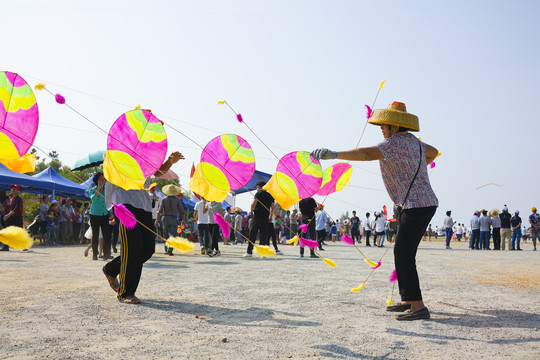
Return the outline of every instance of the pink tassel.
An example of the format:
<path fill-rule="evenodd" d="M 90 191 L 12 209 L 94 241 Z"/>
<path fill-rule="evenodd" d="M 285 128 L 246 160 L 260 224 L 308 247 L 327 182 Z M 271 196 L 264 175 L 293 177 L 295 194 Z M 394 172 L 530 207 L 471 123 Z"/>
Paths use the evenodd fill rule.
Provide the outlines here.
<path fill-rule="evenodd" d="M 302 224 L 298 226 L 298 229 L 302 231 L 302 233 L 307 233 L 308 225 L 309 224 Z"/>
<path fill-rule="evenodd" d="M 229 225 L 224 219 L 222 215 L 218 213 L 214 213 L 214 220 L 218 225 L 222 232 L 224 237 L 228 237 L 230 234 L 230 229 Z"/>
<path fill-rule="evenodd" d="M 341 237 L 341 241 L 342 241 L 347 244 L 350 245 L 352 245 L 354 243 L 352 238 L 346 234 L 344 233 Z"/>
<path fill-rule="evenodd" d="M 59 104 L 64 104 L 66 101 L 64 97 L 60 94 L 56 94 L 55 97 L 56 102 Z"/>
<path fill-rule="evenodd" d="M 317 248 L 319 245 L 316 241 L 303 238 L 299 238 L 299 242 L 301 247 L 308 247 L 311 249 Z"/>
<path fill-rule="evenodd" d="M 372 108 L 371 110 L 370 106 L 366 105 L 365 106 L 367 109 L 367 114 L 366 116 L 369 121 L 369 117 L 370 119 L 372 112 Z"/>
<path fill-rule="evenodd" d="M 397 277 L 396 270 L 394 269 L 391 274 L 389 278 L 389 282 L 395 282 L 397 281 Z"/>
<path fill-rule="evenodd" d="M 115 215 L 119 220 L 126 228 L 127 229 L 132 229 L 136 227 L 137 222 L 133 213 L 128 210 L 125 205 L 121 204 L 113 204 L 114 211 Z"/>
<path fill-rule="evenodd" d="M 430 165 L 430 167 L 431 169 L 435 167 L 436 165 L 436 163 L 435 162 L 431 162 Z"/>
<path fill-rule="evenodd" d="M 242 123 L 243 121 L 242 115 L 241 114 L 237 114 L 237 119 L 239 123 Z"/>
<path fill-rule="evenodd" d="M 372 267 L 371 268 L 371 269 L 375 269 L 379 268 L 382 264 L 381 261 L 378 261 L 377 265 Z"/>

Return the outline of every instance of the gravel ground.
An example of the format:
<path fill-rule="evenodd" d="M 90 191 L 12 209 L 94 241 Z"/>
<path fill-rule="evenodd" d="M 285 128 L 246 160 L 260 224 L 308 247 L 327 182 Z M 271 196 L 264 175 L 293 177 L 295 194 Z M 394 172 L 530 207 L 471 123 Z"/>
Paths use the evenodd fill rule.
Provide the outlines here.
<path fill-rule="evenodd" d="M 0 252 L 0 359 L 101 359 L 120 358 L 143 359 L 299 359 L 303 358 L 418 359 L 540 359 L 540 251 L 533 252 L 531 243 L 523 245 L 524 251 L 469 251 L 464 243 L 452 243 L 453 250 L 446 250 L 441 242 L 422 242 L 417 258 L 424 299 L 432 315 L 430 320 L 403 322 L 394 321 L 394 314 L 383 311 L 393 286 L 387 281 L 393 267 L 392 248 L 358 247 L 372 260 L 377 261 L 389 250 L 362 290 L 355 294 L 349 290 L 365 281 L 371 270 L 354 248 L 340 243 L 329 243 L 322 255 L 335 261 L 339 268 L 331 268 L 318 259 L 299 258 L 299 247 L 281 246 L 284 254 L 276 259 L 241 258 L 246 248 L 242 245 L 222 246 L 223 256 L 214 258 L 193 254 L 164 255 L 160 243 L 155 255 L 145 266 L 137 294 L 143 302 L 139 306 L 119 303 L 101 271 L 104 262 L 83 257 L 83 246 L 49 247 L 36 246 L 27 252 L 18 251 Z M 396 290 L 394 301 L 400 300 Z"/>

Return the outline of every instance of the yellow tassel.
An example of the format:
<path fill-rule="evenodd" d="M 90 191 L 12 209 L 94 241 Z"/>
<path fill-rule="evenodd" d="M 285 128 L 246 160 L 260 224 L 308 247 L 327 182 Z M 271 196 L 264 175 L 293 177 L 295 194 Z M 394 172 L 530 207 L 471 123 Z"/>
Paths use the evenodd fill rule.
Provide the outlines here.
<path fill-rule="evenodd" d="M 10 226 L 0 231 L 0 242 L 4 243 L 10 247 L 21 250 L 31 248 L 34 243 L 33 239 L 25 229 L 18 227 L 14 226 Z"/>
<path fill-rule="evenodd" d="M 441 152 L 438 152 L 437 157 L 441 156 Z"/>
<path fill-rule="evenodd" d="M 277 258 L 276 254 L 275 254 L 273 249 L 272 249 L 268 246 L 255 246 L 255 251 L 258 254 L 259 258 L 263 258 L 267 256 L 273 256 L 276 258 Z"/>
<path fill-rule="evenodd" d="M 224 100 L 219 100 L 218 103 L 218 105 L 221 105 L 226 103 L 226 101 Z"/>
<path fill-rule="evenodd" d="M 298 236 L 296 236 L 291 239 L 286 241 L 287 244 L 294 244 L 294 246 L 297 246 L 299 240 Z"/>
<path fill-rule="evenodd" d="M 194 250 L 194 243 L 185 238 L 181 237 L 169 237 L 166 242 L 167 246 L 172 247 L 180 251 L 181 252 L 188 252 Z"/>
<path fill-rule="evenodd" d="M 372 267 L 374 267 L 378 266 L 378 264 L 372 261 L 367 258 L 364 258 L 364 261 Z"/>
<path fill-rule="evenodd" d="M 136 110 L 141 109 L 141 105 L 139 104 L 138 103 L 135 107 Z"/>
<path fill-rule="evenodd" d="M 390 296 L 387 301 L 388 302 L 386 302 L 388 306 L 394 305 L 393 304 L 392 296 Z"/>
<path fill-rule="evenodd" d="M 42 82 L 39 82 L 34 86 L 35 90 L 41 90 L 45 89 L 46 85 L 46 84 Z"/>
<path fill-rule="evenodd" d="M 329 259 L 323 258 L 323 261 L 327 264 L 332 267 L 337 267 L 336 263 L 333 261 Z"/>
<path fill-rule="evenodd" d="M 382 90 L 385 82 L 385 80 L 383 80 L 380 84 L 379 86 L 379 90 Z"/>
<path fill-rule="evenodd" d="M 355 288 L 353 288 L 352 287 L 351 292 L 357 292 L 361 290 L 364 286 L 364 284 L 361 284 L 361 285 Z"/>

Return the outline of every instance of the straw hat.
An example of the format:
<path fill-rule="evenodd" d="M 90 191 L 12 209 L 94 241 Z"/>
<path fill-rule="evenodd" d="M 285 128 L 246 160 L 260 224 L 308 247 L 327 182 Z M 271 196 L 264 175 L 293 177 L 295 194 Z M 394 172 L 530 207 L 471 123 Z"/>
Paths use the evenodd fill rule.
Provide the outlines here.
<path fill-rule="evenodd" d="M 500 213 L 500 210 L 497 209 L 493 209 L 489 211 L 489 216 L 492 217 L 498 217 Z"/>
<path fill-rule="evenodd" d="M 369 118 L 368 122 L 375 125 L 394 125 L 402 127 L 412 131 L 419 131 L 419 125 L 418 116 L 408 113 L 406 109 L 406 105 L 403 103 L 394 101 L 385 109 L 375 109 Z"/>
<path fill-rule="evenodd" d="M 163 193 L 168 196 L 176 196 L 180 194 L 181 192 L 181 188 L 173 184 L 170 184 L 163 187 L 162 190 Z"/>

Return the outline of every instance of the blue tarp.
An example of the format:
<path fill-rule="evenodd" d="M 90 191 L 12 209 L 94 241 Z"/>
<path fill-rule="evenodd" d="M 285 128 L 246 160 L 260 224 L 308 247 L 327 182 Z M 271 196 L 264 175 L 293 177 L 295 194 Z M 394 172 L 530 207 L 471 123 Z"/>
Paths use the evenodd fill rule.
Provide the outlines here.
<path fill-rule="evenodd" d="M 0 190 L 9 191 L 11 186 L 11 185 L 15 184 L 19 186 L 23 192 L 42 193 L 41 185 L 42 185 L 40 181 L 31 177 L 31 176 L 11 171 L 2 164 L 0 162 Z"/>
<path fill-rule="evenodd" d="M 85 192 L 88 188 L 88 187 L 74 182 L 63 177 L 55 170 L 50 167 L 37 174 L 31 177 L 40 181 L 41 187 L 44 191 L 44 193 L 53 193 L 57 196 L 61 196 L 65 197 L 69 196 L 74 197 L 86 197 Z"/>
<path fill-rule="evenodd" d="M 237 195 L 248 191 L 252 191 L 256 189 L 256 185 L 255 184 L 259 181 L 263 181 L 268 182 L 272 176 L 273 175 L 256 170 L 255 171 L 253 176 L 250 180 L 244 187 L 231 192 L 233 195 Z"/>

